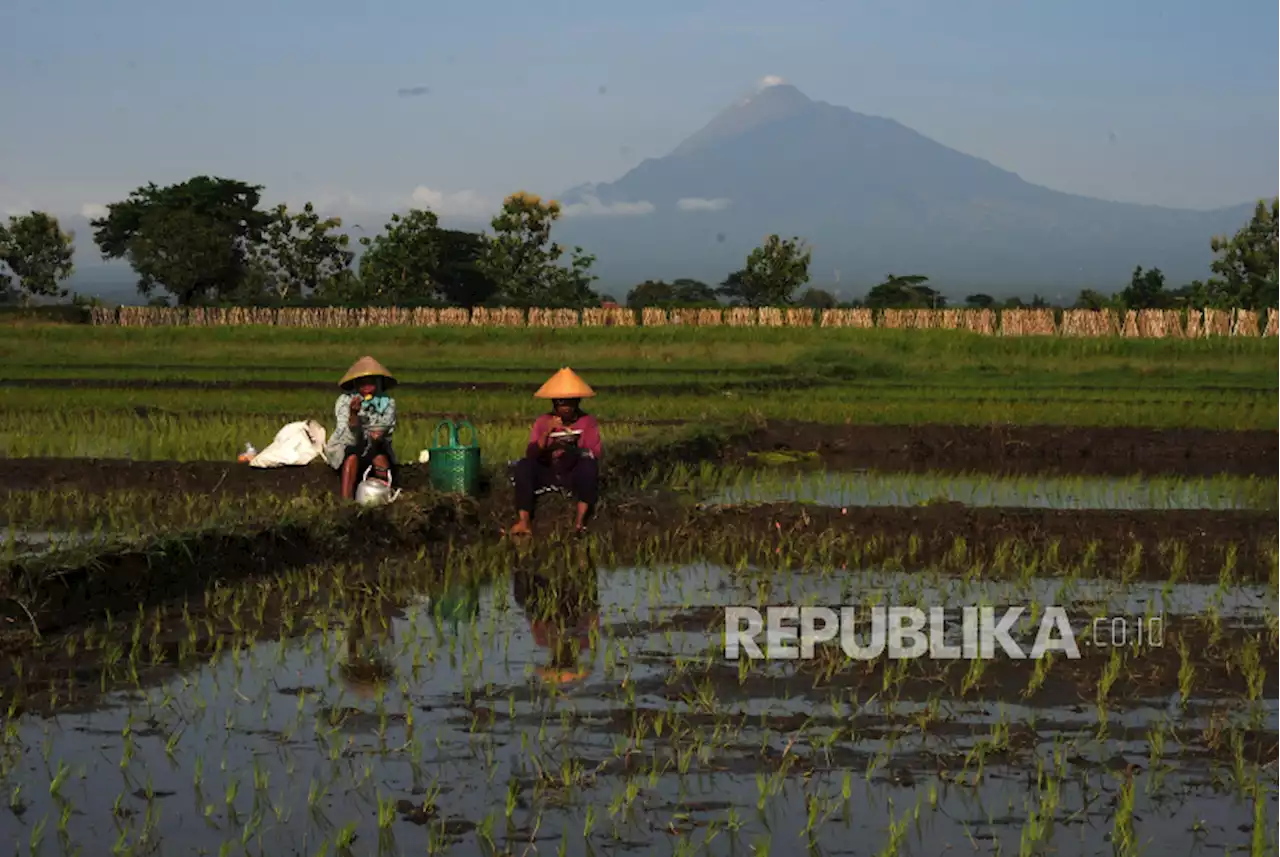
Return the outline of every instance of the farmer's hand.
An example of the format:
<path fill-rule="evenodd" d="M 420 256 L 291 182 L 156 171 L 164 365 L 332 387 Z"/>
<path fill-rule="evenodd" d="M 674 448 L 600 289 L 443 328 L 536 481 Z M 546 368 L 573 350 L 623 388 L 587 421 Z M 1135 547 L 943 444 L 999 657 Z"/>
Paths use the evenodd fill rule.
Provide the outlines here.
<path fill-rule="evenodd" d="M 349 404 L 349 413 L 353 416 L 359 412 L 362 406 L 363 402 L 360 397 L 354 397 Z"/>
<path fill-rule="evenodd" d="M 559 430 L 564 425 L 558 416 L 553 416 L 541 434 L 538 440 L 539 446 L 544 449 L 553 442 L 550 437 L 552 432 Z"/>

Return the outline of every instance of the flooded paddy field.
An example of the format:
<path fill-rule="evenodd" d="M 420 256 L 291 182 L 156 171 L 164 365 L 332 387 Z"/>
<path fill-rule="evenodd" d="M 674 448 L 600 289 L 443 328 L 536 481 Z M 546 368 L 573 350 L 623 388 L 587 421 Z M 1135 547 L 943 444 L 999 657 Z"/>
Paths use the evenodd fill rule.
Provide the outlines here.
<path fill-rule="evenodd" d="M 15 394 L 0 409 L 0 811 L 0 852 L 27 855 L 515 855 L 558 854 L 1127 855 L 1276 854 L 1278 593 L 1274 349 L 1248 343 L 1097 343 L 832 333 L 825 340 L 774 330 L 768 350 L 729 331 L 547 332 L 432 331 L 429 360 L 419 331 L 380 330 L 376 355 L 403 375 L 397 449 L 411 462 L 440 415 L 468 414 L 479 427 L 487 476 L 479 498 L 434 493 L 422 466 L 407 464 L 397 481 L 406 493 L 385 510 L 345 506 L 324 465 L 257 472 L 231 460 L 247 440 L 261 447 L 284 422 L 313 417 L 329 423 L 333 377 L 307 356 L 340 340 L 364 354 L 366 333 L 135 330 L 91 338 L 37 331 L 0 344 L 0 384 Z M 572 537 L 568 499 L 543 497 L 531 543 L 504 535 L 514 516 L 503 464 L 523 449 L 536 383 L 569 362 L 603 393 L 593 404 L 606 432 L 604 499 L 586 537 Z M 788 639 L 731 659 L 739 608 L 831 608 L 848 623 L 798 658 L 764 658 Z M 1076 646 L 1017 658 L 977 618 L 1022 607 L 1007 631 L 1024 655 L 1058 615 Z M 878 615 L 917 608 L 937 637 L 905 656 Z"/>
<path fill-rule="evenodd" d="M 376 854 L 820 853 L 824 854 L 1057 853 L 1267 853 L 1276 831 L 1275 580 L 1260 586 L 1143 585 L 1033 576 L 999 583 L 930 570 L 780 569 L 661 562 L 629 565 L 591 543 L 474 547 L 436 560 L 404 556 L 370 566 L 312 565 L 274 578 L 221 588 L 184 604 L 124 614 L 60 636 L 2 675 L 10 714 L 1 757 L 10 813 L 0 827 L 26 853 L 89 853 L 109 842 L 119 853 Z M 723 607 L 744 604 L 885 604 L 922 606 L 1014 602 L 1066 608 L 1080 651 L 1043 660 L 851 657 L 836 644 L 820 644 L 813 660 L 725 660 Z M 1123 640 L 1103 616 L 1148 617 L 1145 633 L 1133 618 Z M 1032 620 L 1011 631 L 1021 644 L 1036 634 Z"/>

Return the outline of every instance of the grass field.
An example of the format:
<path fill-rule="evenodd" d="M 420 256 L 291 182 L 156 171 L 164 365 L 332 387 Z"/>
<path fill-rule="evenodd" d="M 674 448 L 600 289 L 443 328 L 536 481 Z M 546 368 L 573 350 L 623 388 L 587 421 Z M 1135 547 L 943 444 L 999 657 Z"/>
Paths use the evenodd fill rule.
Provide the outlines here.
<path fill-rule="evenodd" d="M 867 854 L 1276 854 L 1280 573 L 1277 564 L 1277 353 L 1274 339 L 1005 338 L 939 331 L 678 328 L 452 329 L 120 328 L 29 324 L 0 332 L 0 705 L 6 714 L 0 757 L 0 840 L 20 854 Z M 263 448 L 284 422 L 314 418 L 331 430 L 337 377 L 366 352 L 396 372 L 400 457 L 413 463 L 443 415 L 465 415 L 478 426 L 487 477 L 479 498 L 435 493 L 422 467 L 406 465 L 403 496 L 387 509 L 355 510 L 335 498 L 336 478 L 323 464 L 258 472 L 234 461 L 245 441 Z M 935 608 L 957 627 L 965 607 L 1026 607 L 1011 636 L 1028 644 L 1048 606 L 1067 611 L 1080 656 L 897 659 L 824 640 L 808 660 L 725 659 L 726 606 L 849 605 L 862 622 L 881 605 Z M 568 364 L 595 387 L 606 447 L 603 502 L 585 540 L 567 533 L 570 504 L 555 496 L 540 501 L 536 540 L 524 545 L 502 534 L 514 515 L 504 465 L 522 453 L 541 381 Z"/>

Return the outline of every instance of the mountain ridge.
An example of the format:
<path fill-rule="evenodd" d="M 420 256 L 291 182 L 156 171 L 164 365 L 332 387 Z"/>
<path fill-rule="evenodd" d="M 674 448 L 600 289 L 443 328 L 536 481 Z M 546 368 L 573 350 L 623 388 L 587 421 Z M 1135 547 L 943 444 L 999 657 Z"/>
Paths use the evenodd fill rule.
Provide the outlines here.
<path fill-rule="evenodd" d="M 780 83 L 728 107 L 662 157 L 646 159 L 614 181 L 572 188 L 560 197 L 565 204 L 585 203 L 587 194 L 605 206 L 645 201 L 656 207 L 652 216 L 566 220 L 562 238 L 585 245 L 598 255 L 600 272 L 606 280 L 635 278 L 649 256 L 642 278 L 689 276 L 723 278 L 765 234 L 799 235 L 814 245 L 813 280 L 830 283 L 825 270 L 851 275 L 864 289 L 890 271 L 927 274 L 942 286 L 1037 289 L 1122 288 L 1134 266 L 1161 267 L 1173 283 L 1208 276 L 1211 235 L 1233 233 L 1248 221 L 1254 201 L 1204 211 L 1107 200 L 1045 188 L 987 161 L 952 149 L 894 120 L 812 100 L 790 85 Z M 682 199 L 722 200 L 719 210 L 672 211 Z M 643 248 L 663 247 L 657 260 Z"/>

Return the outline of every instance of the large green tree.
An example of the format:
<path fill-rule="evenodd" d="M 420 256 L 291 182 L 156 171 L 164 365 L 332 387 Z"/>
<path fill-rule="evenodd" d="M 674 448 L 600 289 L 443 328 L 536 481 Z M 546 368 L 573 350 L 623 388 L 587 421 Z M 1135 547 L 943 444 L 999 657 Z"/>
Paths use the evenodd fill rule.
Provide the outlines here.
<path fill-rule="evenodd" d="M 791 304 L 796 290 L 808 282 L 812 251 L 801 238 L 782 239 L 776 233 L 766 238 L 764 243 L 750 252 L 745 267 L 730 274 L 717 290 L 732 303 L 753 306 L 783 306 Z"/>
<path fill-rule="evenodd" d="M 575 307 L 598 303 L 591 285 L 597 278 L 589 272 L 596 258 L 577 247 L 572 250 L 567 268 L 561 261 L 566 250 L 551 240 L 551 228 L 561 215 L 560 205 L 554 200 L 543 201 L 536 195 L 520 191 L 506 198 L 501 211 L 491 222 L 493 233 L 477 266 L 499 289 L 501 302 L 513 306 Z"/>
<path fill-rule="evenodd" d="M 1214 275 L 1207 284 L 1209 299 L 1214 306 L 1253 309 L 1277 306 L 1278 284 L 1278 255 L 1280 251 L 1280 196 L 1269 202 L 1259 200 L 1251 220 L 1232 237 L 1219 236 L 1211 239 L 1211 248 L 1217 257 L 1210 265 Z"/>
<path fill-rule="evenodd" d="M 360 242 L 365 248 L 359 267 L 359 281 L 356 294 L 348 294 L 346 299 L 384 305 L 410 305 L 428 303 L 438 299 L 436 275 L 441 261 L 441 237 L 436 214 L 426 209 L 413 209 L 403 215 L 393 214 L 381 233 L 371 237 L 361 237 Z"/>
<path fill-rule="evenodd" d="M 815 288 L 808 288 L 797 299 L 798 306 L 816 309 L 831 309 L 836 307 L 838 302 L 835 296 L 826 290 Z"/>
<path fill-rule="evenodd" d="M 929 278 L 924 275 L 897 275 L 890 273 L 883 282 L 870 290 L 865 301 L 866 307 L 879 309 L 892 308 L 942 308 L 946 306 L 946 298 L 925 284 Z"/>
<path fill-rule="evenodd" d="M 134 191 L 127 200 L 107 205 L 107 215 L 91 221 L 97 246 L 105 259 L 126 259 L 138 275 L 138 291 L 148 297 L 159 286 L 182 304 L 225 299 L 244 290 L 249 272 L 248 258 L 251 247 L 261 239 L 263 229 L 271 222 L 271 214 L 258 210 L 262 187 L 219 177 L 200 176 L 163 188 L 151 183 Z"/>
<path fill-rule="evenodd" d="M 300 212 L 290 212 L 287 206 L 282 204 L 272 211 L 259 241 L 249 246 L 248 259 L 249 275 L 246 279 L 244 299 L 256 301 L 266 299 L 275 302 L 284 302 L 332 291 L 346 282 L 351 275 L 350 266 L 354 254 L 348 249 L 349 236 L 335 231 L 343 225 L 340 217 L 321 218 L 309 201 Z"/>
<path fill-rule="evenodd" d="M 439 231 L 439 262 L 434 277 L 443 300 L 451 304 L 468 308 L 492 302 L 498 294 L 498 286 L 480 269 L 480 261 L 484 255 L 487 242 L 483 233 L 443 229 Z"/>
<path fill-rule="evenodd" d="M 16 277 L 16 291 L 24 303 L 37 296 L 54 298 L 66 296 L 66 290 L 60 284 L 73 273 L 74 237 L 71 233 L 63 232 L 57 218 L 44 212 L 35 211 L 28 214 L 11 216 L 7 225 L 0 224 L 0 291 L 9 292 Z"/>
<path fill-rule="evenodd" d="M 1141 266 L 1137 266 L 1132 274 L 1130 283 L 1118 296 L 1123 307 L 1132 310 L 1165 308 L 1171 302 L 1169 294 L 1165 290 L 1164 274 L 1157 267 L 1145 271 Z"/>

